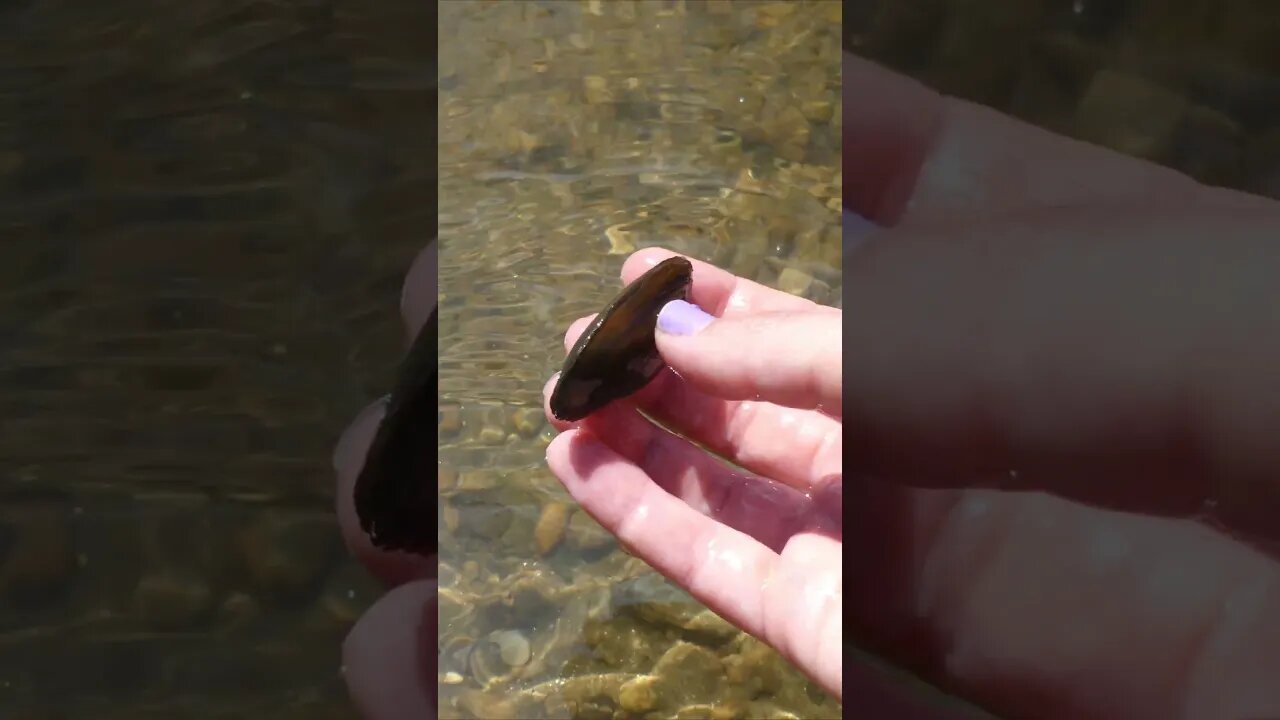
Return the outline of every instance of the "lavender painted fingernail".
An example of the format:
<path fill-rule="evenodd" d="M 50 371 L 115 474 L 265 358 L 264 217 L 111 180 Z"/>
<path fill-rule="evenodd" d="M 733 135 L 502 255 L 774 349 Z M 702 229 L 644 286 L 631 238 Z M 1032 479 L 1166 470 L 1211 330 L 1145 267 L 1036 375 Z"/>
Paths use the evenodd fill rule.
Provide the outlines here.
<path fill-rule="evenodd" d="M 682 300 L 674 300 L 663 307 L 659 313 L 657 320 L 657 327 L 660 331 L 674 335 L 683 336 L 693 335 L 711 323 L 715 318 L 702 310 L 698 306 Z"/>

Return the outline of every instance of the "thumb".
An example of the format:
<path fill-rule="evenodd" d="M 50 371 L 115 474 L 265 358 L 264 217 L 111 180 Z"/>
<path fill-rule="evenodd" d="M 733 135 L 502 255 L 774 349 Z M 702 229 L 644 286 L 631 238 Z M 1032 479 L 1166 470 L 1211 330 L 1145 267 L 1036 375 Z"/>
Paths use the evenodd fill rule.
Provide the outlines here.
<path fill-rule="evenodd" d="M 764 313 L 746 316 L 716 318 L 684 300 L 669 302 L 658 315 L 656 345 L 664 360 L 684 379 L 704 392 L 726 400 L 759 400 L 799 409 L 817 409 L 835 418 L 841 418 L 842 367 L 841 362 L 841 313 L 830 309 Z"/>

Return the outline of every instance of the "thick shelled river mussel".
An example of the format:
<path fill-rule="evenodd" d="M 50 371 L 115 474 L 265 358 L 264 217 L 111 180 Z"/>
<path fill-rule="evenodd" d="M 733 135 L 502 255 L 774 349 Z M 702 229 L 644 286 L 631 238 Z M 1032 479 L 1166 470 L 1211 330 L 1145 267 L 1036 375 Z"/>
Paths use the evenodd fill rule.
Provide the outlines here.
<path fill-rule="evenodd" d="M 355 487 L 355 507 L 361 526 L 377 547 L 429 555 L 437 552 L 437 484 L 430 480 L 436 471 L 437 367 L 437 316 L 434 311 L 412 344 Z M 549 403 L 554 416 L 567 422 L 582 419 L 613 401 L 631 395 L 649 383 L 665 365 L 654 343 L 657 315 L 668 302 L 688 299 L 692 278 L 692 264 L 681 256 L 662 261 L 620 292 L 581 335 L 568 355 Z"/>
<path fill-rule="evenodd" d="M 429 555 L 437 552 L 437 484 L 434 479 L 437 469 L 437 421 L 438 411 L 437 314 L 435 310 L 420 330 L 400 370 L 398 379 L 388 402 L 386 413 L 376 433 L 355 486 L 355 507 L 361 526 L 377 547 Z"/>
<path fill-rule="evenodd" d="M 550 408 L 555 417 L 564 421 L 574 421 L 584 418 L 613 401 L 630 395 L 641 389 L 659 373 L 665 364 L 657 350 L 654 336 L 658 313 L 669 301 L 688 299 L 692 278 L 692 265 L 687 259 L 677 256 L 660 262 L 629 285 L 600 313 L 574 344 L 565 361 L 550 400 Z"/>

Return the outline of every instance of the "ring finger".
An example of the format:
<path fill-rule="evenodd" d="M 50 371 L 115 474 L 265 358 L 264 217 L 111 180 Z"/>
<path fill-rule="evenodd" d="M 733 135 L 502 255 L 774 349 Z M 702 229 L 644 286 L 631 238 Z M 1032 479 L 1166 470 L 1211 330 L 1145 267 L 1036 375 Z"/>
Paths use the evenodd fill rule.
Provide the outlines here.
<path fill-rule="evenodd" d="M 817 512 L 808 495 L 793 488 L 742 472 L 735 472 L 687 441 L 651 424 L 629 403 L 613 403 L 576 424 L 636 466 L 664 490 L 709 517 L 752 537 L 778 553 L 792 535 L 807 528 L 820 526 L 833 533 L 838 532 L 838 517 L 827 517 Z M 549 412 L 549 398 L 554 382 L 548 382 L 544 389 L 544 409 Z"/>

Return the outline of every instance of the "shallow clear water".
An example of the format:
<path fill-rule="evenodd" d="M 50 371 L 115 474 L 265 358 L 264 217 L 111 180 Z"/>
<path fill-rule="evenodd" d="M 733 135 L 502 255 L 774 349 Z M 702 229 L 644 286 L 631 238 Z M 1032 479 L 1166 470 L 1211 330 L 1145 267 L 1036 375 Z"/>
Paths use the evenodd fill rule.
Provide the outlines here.
<path fill-rule="evenodd" d="M 429 9 L 416 2 L 85 2 L 34 0 L 0 8 L 0 481 L 0 711 L 6 718 L 353 717 L 339 673 L 339 642 L 377 588 L 346 555 L 333 522 L 332 445 L 340 428 L 381 388 L 401 346 L 395 303 L 401 276 L 431 226 L 417 201 L 434 186 L 434 139 L 418 129 L 431 120 L 434 63 L 418 36 L 434 27 Z"/>
<path fill-rule="evenodd" d="M 717 712 L 739 717 L 838 717 L 841 709 L 770 651 L 724 623 L 625 553 L 574 505 L 545 467 L 544 449 L 552 434 L 541 413 L 541 387 L 563 360 L 562 337 L 571 320 L 597 311 L 618 292 L 621 261 L 637 248 L 662 245 L 831 305 L 840 297 L 839 54 L 840 3 L 589 3 L 455 4 L 441 7 L 440 202 L 441 564 L 442 716 L 605 717 L 619 710 L 658 717 Z M 496 632 L 532 645 L 532 658 L 512 665 L 484 655 L 484 639 Z"/>

